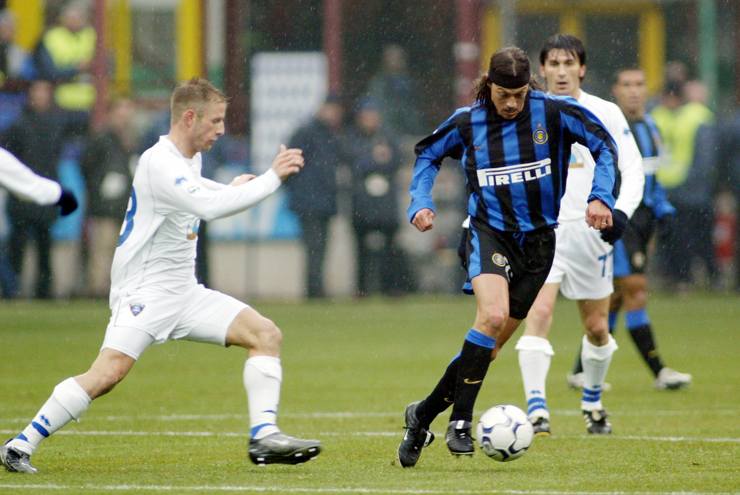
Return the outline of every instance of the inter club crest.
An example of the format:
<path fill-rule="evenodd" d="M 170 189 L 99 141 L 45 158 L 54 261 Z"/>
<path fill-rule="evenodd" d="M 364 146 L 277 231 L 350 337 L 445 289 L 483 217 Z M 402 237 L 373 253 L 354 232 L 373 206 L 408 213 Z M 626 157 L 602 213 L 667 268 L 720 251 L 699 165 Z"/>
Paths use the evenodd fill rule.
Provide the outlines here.
<path fill-rule="evenodd" d="M 533 141 L 537 144 L 541 145 L 547 143 L 548 139 L 548 135 L 546 130 L 539 123 L 536 130 L 533 133 Z"/>

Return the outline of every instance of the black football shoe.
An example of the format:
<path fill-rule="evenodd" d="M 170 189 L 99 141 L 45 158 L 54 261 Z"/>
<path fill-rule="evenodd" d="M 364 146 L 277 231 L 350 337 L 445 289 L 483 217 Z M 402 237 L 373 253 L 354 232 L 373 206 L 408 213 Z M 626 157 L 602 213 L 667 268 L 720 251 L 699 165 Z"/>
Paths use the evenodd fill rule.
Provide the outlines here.
<path fill-rule="evenodd" d="M 612 429 L 611 424 L 607 421 L 608 415 L 604 409 L 591 411 L 583 410 L 582 411 L 588 434 L 612 434 Z"/>
<path fill-rule="evenodd" d="M 462 456 L 473 455 L 474 451 L 474 440 L 471 435 L 472 423 L 467 421 L 459 420 L 450 422 L 446 434 L 446 441 L 448 448 L 453 455 Z"/>
<path fill-rule="evenodd" d="M 408 405 L 405 411 L 405 431 L 404 436 L 398 448 L 397 454 L 400 465 L 405 468 L 415 466 L 419 459 L 422 449 L 432 443 L 434 439 L 434 434 L 426 428 L 421 425 L 416 415 L 416 410 L 421 400 Z"/>

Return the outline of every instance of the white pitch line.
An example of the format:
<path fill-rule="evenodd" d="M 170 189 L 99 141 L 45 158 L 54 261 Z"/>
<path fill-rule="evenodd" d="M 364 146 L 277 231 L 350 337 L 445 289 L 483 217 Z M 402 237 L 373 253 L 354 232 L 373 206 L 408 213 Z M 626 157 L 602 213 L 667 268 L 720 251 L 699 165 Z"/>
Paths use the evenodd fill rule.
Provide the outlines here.
<path fill-rule="evenodd" d="M 227 413 L 223 414 L 176 414 L 154 415 L 120 415 L 90 416 L 90 420 L 117 421 L 193 421 L 204 420 L 209 421 L 232 420 L 246 420 L 249 416 L 245 414 Z M 331 411 L 327 412 L 312 412 L 308 413 L 292 412 L 281 413 L 281 417 L 299 419 L 345 419 L 402 417 L 402 412 L 362 412 L 340 411 Z M 616 410 L 610 410 L 613 416 L 629 417 L 654 416 L 690 416 L 700 414 L 705 414 L 705 411 L 696 409 L 684 410 L 637 410 L 631 409 L 622 411 Z M 557 416 L 566 416 L 570 417 L 581 416 L 580 410 L 572 409 L 551 409 L 551 414 Z M 735 416 L 740 414 L 740 409 L 725 408 L 712 410 L 712 416 L 722 415 Z M 30 417 L 12 417 L 10 418 L 0 418 L 0 423 L 27 423 Z M 484 411 L 475 411 L 475 415 L 480 415 Z"/>
<path fill-rule="evenodd" d="M 54 435 L 79 436 L 142 436 L 191 437 L 248 437 L 248 432 L 206 431 L 137 431 L 123 430 L 119 431 L 99 430 L 60 430 Z M 686 442 L 729 443 L 740 443 L 740 438 L 730 437 L 699 437 L 677 436 L 653 436 L 623 435 L 597 436 L 583 434 L 585 435 L 554 435 L 551 440 L 568 439 L 605 441 L 614 440 L 637 441 L 669 442 L 673 443 Z M 315 435 L 321 437 L 344 437 L 348 436 L 361 437 L 397 437 L 401 435 L 400 430 L 396 432 L 384 431 L 329 432 L 320 432 Z M 16 434 L 18 430 L 0 429 L 0 434 L 9 435 Z"/>
<path fill-rule="evenodd" d="M 133 484 L 111 485 L 95 485 L 91 484 L 79 485 L 35 484 L 12 484 L 0 483 L 0 489 L 33 490 L 50 490 L 57 491 L 61 490 L 88 491 L 132 491 L 136 492 L 147 491 L 181 492 L 196 491 L 212 492 L 303 493 L 391 494 L 406 495 L 429 495 L 448 494 L 450 490 L 414 489 L 393 488 L 345 487 L 324 487 L 320 488 L 248 485 L 211 485 L 189 486 L 163 485 L 137 485 Z M 497 493 L 507 495 L 710 495 L 729 495 L 730 492 L 696 492 L 692 491 L 666 492 L 588 491 L 532 490 L 517 490 L 497 489 L 493 492 L 489 490 L 458 490 L 454 492 L 458 494 L 472 495 Z"/>

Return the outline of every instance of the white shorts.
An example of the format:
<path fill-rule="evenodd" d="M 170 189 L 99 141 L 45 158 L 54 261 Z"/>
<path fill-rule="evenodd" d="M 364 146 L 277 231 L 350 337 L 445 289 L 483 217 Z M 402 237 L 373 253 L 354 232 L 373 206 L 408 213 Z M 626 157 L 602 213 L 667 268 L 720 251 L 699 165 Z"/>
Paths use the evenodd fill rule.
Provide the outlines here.
<path fill-rule="evenodd" d="M 228 328 L 238 313 L 249 306 L 228 295 L 198 285 L 184 295 L 163 294 L 151 295 L 133 295 L 123 296 L 114 304 L 102 347 L 116 350 L 136 359 L 153 343 L 161 344 L 168 340 L 176 340 L 180 339 L 224 345 Z"/>
<path fill-rule="evenodd" d="M 559 283 L 561 292 L 566 298 L 576 300 L 595 300 L 605 298 L 613 292 L 613 247 L 601 239 L 599 231 L 591 228 L 582 219 L 561 223 L 555 231 L 556 235 L 556 248 L 553 264 L 545 283 Z"/>

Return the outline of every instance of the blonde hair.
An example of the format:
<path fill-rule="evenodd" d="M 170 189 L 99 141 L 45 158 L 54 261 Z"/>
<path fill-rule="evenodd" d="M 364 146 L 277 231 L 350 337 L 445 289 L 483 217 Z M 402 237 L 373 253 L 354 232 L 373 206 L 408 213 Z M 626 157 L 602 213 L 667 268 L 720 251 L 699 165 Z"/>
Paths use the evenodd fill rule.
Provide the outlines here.
<path fill-rule="evenodd" d="M 193 78 L 178 85 L 174 90 L 171 96 L 170 102 L 171 122 L 173 124 L 179 120 L 184 112 L 190 109 L 194 110 L 196 114 L 200 119 L 203 115 L 206 103 L 226 103 L 228 99 L 223 92 L 222 92 L 206 79 L 200 78 Z"/>

